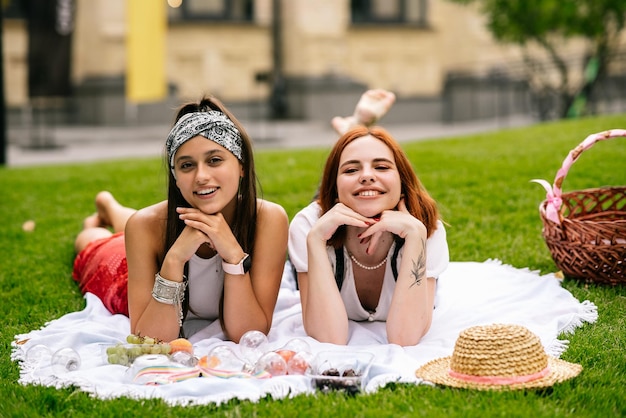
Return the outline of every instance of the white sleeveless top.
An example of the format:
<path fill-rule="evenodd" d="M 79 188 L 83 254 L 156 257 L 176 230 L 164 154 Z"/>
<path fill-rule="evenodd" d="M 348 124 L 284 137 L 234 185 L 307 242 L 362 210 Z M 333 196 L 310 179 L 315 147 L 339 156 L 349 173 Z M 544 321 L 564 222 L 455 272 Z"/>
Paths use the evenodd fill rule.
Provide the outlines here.
<path fill-rule="evenodd" d="M 386 263 L 383 284 L 376 312 L 369 312 L 362 307 L 356 291 L 352 263 L 344 247 L 344 281 L 340 293 L 346 309 L 349 319 L 357 321 L 369 320 L 374 321 L 386 321 L 396 283 L 393 274 L 390 261 Z M 289 258 L 297 272 L 308 272 L 308 257 L 306 245 L 306 236 L 319 217 L 320 208 L 317 202 L 313 202 L 296 214 L 290 224 L 289 231 Z M 427 256 L 426 269 L 427 277 L 437 278 L 449 265 L 449 251 L 447 243 L 445 227 L 442 222 L 438 219 L 436 229 L 427 240 Z M 328 256 L 334 272 L 336 263 L 335 250 L 331 247 L 327 247 Z M 388 254 L 388 260 L 390 260 L 396 245 L 395 242 L 391 247 Z M 399 250 L 397 261 L 399 267 L 404 247 Z"/>
<path fill-rule="evenodd" d="M 223 290 L 224 280 L 224 273 L 222 267 L 222 260 L 220 256 L 216 255 L 208 259 L 202 258 L 194 254 L 189 261 L 188 282 L 189 290 L 189 310 L 186 319 L 203 319 L 211 321 L 218 319 L 219 315 L 219 304 Z"/>
<path fill-rule="evenodd" d="M 385 269 L 383 282 L 379 299 L 377 306 L 374 312 L 370 312 L 363 307 L 358 296 L 355 283 L 353 269 L 353 265 L 347 251 L 344 246 L 343 250 L 344 262 L 344 280 L 340 292 L 349 319 L 356 321 L 386 321 L 396 283 L 390 262 L 385 263 L 384 268 Z M 333 247 L 327 247 L 328 256 L 333 270 L 335 272 L 336 260 L 336 255 Z M 393 252 L 396 246 L 394 241 L 388 253 L 387 259 L 391 261 Z M 403 247 L 398 253 L 397 262 L 399 267 L 402 257 Z"/>

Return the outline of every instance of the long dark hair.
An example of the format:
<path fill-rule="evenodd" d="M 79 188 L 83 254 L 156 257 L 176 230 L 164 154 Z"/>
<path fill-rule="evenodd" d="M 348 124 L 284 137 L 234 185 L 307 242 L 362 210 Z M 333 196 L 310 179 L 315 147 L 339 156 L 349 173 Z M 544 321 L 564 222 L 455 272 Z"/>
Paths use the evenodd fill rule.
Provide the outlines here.
<path fill-rule="evenodd" d="M 218 99 L 212 96 L 206 96 L 198 103 L 187 103 L 180 108 L 174 121 L 178 121 L 184 114 L 196 112 L 219 111 L 228 117 L 234 124 L 239 132 L 242 139 L 242 156 L 243 176 L 240 181 L 239 191 L 233 220 L 230 226 L 235 237 L 244 251 L 252 256 L 254 249 L 254 241 L 256 229 L 257 207 L 257 178 L 255 170 L 251 141 L 247 133 L 241 124 L 234 116 Z M 168 153 L 164 152 L 168 176 L 168 196 L 166 230 L 163 254 L 159 264 L 163 262 L 165 256 L 185 227 L 184 222 L 180 220 L 176 211 L 176 207 L 192 207 L 189 203 L 185 200 L 176 184 L 176 180 L 169 168 Z M 220 320 L 223 321 L 222 313 L 223 295 L 220 304 Z M 186 313 L 189 299 L 187 294 L 185 298 L 185 315 Z"/>
<path fill-rule="evenodd" d="M 399 173 L 401 185 L 401 193 L 404 197 L 407 209 L 413 216 L 422 221 L 426 228 L 428 238 L 434 232 L 439 215 L 435 200 L 430 196 L 416 175 L 410 161 L 396 140 L 384 129 L 380 127 L 356 127 L 340 137 L 331 151 L 326 163 L 321 181 L 318 202 L 321 208 L 321 216 L 335 205 L 338 197 L 337 180 L 341 154 L 348 144 L 359 138 L 369 135 L 381 141 L 391 150 Z M 345 234 L 345 227 L 340 227 L 329 241 L 329 245 L 337 247 L 342 246 Z"/>

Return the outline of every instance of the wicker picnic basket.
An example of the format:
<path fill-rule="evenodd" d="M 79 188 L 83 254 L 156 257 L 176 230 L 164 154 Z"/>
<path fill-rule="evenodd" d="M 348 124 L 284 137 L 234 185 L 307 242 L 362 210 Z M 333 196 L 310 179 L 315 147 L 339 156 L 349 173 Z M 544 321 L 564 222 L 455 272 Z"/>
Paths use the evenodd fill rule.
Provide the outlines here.
<path fill-rule="evenodd" d="M 590 135 L 568 154 L 556 176 L 552 187 L 546 180 L 533 180 L 544 186 L 547 192 L 546 199 L 538 206 L 543 225 L 542 235 L 556 265 L 566 276 L 585 281 L 613 285 L 626 284 L 626 187 L 602 187 L 562 193 L 563 182 L 570 168 L 583 152 L 599 141 L 620 137 L 626 137 L 626 130 L 616 129 Z"/>

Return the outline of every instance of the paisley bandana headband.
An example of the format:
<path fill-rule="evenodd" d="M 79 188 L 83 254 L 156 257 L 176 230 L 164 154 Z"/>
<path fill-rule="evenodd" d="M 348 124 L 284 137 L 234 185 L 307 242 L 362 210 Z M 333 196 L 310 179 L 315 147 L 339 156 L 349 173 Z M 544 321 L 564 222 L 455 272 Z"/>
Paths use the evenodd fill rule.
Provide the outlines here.
<path fill-rule="evenodd" d="M 166 149 L 171 170 L 174 175 L 174 159 L 176 152 L 181 145 L 196 136 L 200 135 L 222 146 L 231 152 L 239 161 L 243 162 L 242 151 L 242 139 L 238 130 L 232 121 L 225 115 L 218 111 L 209 111 L 207 112 L 197 112 L 185 114 L 179 119 L 171 130 L 167 138 L 166 145 Z"/>

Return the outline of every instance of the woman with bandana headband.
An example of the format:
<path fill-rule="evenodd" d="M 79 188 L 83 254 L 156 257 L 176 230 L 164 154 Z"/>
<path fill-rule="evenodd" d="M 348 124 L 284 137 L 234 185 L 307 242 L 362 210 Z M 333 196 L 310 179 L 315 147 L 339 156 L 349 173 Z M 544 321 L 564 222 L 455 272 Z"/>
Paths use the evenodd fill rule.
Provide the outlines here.
<path fill-rule="evenodd" d="M 169 169 L 168 199 L 137 211 L 123 206 L 108 192 L 100 192 L 96 198 L 97 213 L 87 218 L 76 240 L 77 257 L 74 264 L 73 276 L 83 292 L 90 292 L 99 297 L 111 312 L 130 316 L 131 333 L 170 341 L 180 336 L 188 337 L 218 318 L 226 338 L 237 342 L 244 333 L 251 330 L 269 332 L 285 262 L 288 228 L 288 216 L 280 205 L 257 198 L 257 182 L 250 140 L 240 123 L 216 98 L 208 97 L 199 103 L 187 104 L 180 109 L 166 142 L 165 152 Z"/>

